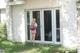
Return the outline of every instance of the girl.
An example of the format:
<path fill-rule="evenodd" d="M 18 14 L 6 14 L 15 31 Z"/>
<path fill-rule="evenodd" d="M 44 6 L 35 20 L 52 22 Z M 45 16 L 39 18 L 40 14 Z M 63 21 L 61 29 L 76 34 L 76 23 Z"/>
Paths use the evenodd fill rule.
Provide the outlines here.
<path fill-rule="evenodd" d="M 31 23 L 30 29 L 32 34 L 32 39 L 34 42 L 35 39 L 37 26 L 36 19 L 34 17 Z"/>

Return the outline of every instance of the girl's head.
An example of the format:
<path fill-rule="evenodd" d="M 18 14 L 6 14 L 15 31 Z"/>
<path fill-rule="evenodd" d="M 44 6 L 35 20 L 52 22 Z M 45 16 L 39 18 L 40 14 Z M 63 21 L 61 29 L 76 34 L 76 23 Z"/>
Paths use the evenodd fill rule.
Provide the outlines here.
<path fill-rule="evenodd" d="M 33 21 L 36 22 L 36 20 L 37 19 L 33 18 Z"/>

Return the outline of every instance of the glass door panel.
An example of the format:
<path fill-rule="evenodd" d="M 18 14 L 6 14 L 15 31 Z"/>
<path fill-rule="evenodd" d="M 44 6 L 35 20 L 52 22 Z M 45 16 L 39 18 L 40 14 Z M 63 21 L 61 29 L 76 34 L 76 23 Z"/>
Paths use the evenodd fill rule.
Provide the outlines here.
<path fill-rule="evenodd" d="M 51 10 L 45 10 L 44 13 L 44 40 L 47 41 L 52 41 L 52 19 Z"/>
<path fill-rule="evenodd" d="M 27 35 L 29 41 L 30 39 L 30 13 L 31 12 L 27 11 Z"/>
<path fill-rule="evenodd" d="M 32 11 L 32 17 L 36 19 L 37 25 L 37 31 L 35 39 L 37 40 L 41 40 L 40 28 L 40 11 Z"/>
<path fill-rule="evenodd" d="M 59 42 L 60 42 L 60 11 L 58 10 L 56 10 L 56 41 Z"/>

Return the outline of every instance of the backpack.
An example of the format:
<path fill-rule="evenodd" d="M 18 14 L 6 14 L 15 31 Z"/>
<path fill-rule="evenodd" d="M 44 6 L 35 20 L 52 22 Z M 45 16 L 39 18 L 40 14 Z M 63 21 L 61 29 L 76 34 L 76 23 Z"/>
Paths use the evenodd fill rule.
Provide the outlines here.
<path fill-rule="evenodd" d="M 31 25 L 30 30 L 35 30 L 36 29 L 35 24 L 35 23 Z"/>

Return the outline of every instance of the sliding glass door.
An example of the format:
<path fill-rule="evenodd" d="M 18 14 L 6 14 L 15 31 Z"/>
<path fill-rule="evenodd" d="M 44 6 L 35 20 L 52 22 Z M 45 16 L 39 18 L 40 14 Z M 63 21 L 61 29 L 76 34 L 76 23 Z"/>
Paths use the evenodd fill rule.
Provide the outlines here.
<path fill-rule="evenodd" d="M 32 21 L 33 18 L 37 19 L 36 20 L 37 26 L 36 33 L 37 31 L 35 38 L 35 40 L 41 40 L 41 36 L 40 25 L 40 11 L 33 11 L 29 10 L 28 12 L 27 10 L 27 20 L 26 18 L 27 22 L 26 20 L 27 26 L 27 34 L 26 32 L 27 36 L 27 40 L 32 40 L 32 35 L 30 29 L 30 25 Z"/>
<path fill-rule="evenodd" d="M 32 21 L 33 18 L 35 18 L 38 26 L 37 27 L 36 31 L 37 29 L 37 31 L 34 43 L 35 41 L 42 42 L 47 43 L 45 42 L 50 43 L 60 42 L 61 41 L 60 38 L 61 38 L 60 35 L 60 10 L 58 9 L 43 9 L 35 10 L 37 9 L 34 10 L 27 10 L 27 20 L 26 18 L 27 22 L 26 21 L 27 25 L 27 30 L 26 28 L 27 32 L 27 40 L 31 40 L 32 35 L 30 29 L 30 25 Z"/>
<path fill-rule="evenodd" d="M 41 35 L 40 30 L 40 11 L 32 11 L 32 18 L 35 18 L 36 19 L 37 27 L 36 31 L 37 31 L 36 35 L 35 40 L 41 40 L 41 36 L 40 33 Z"/>

